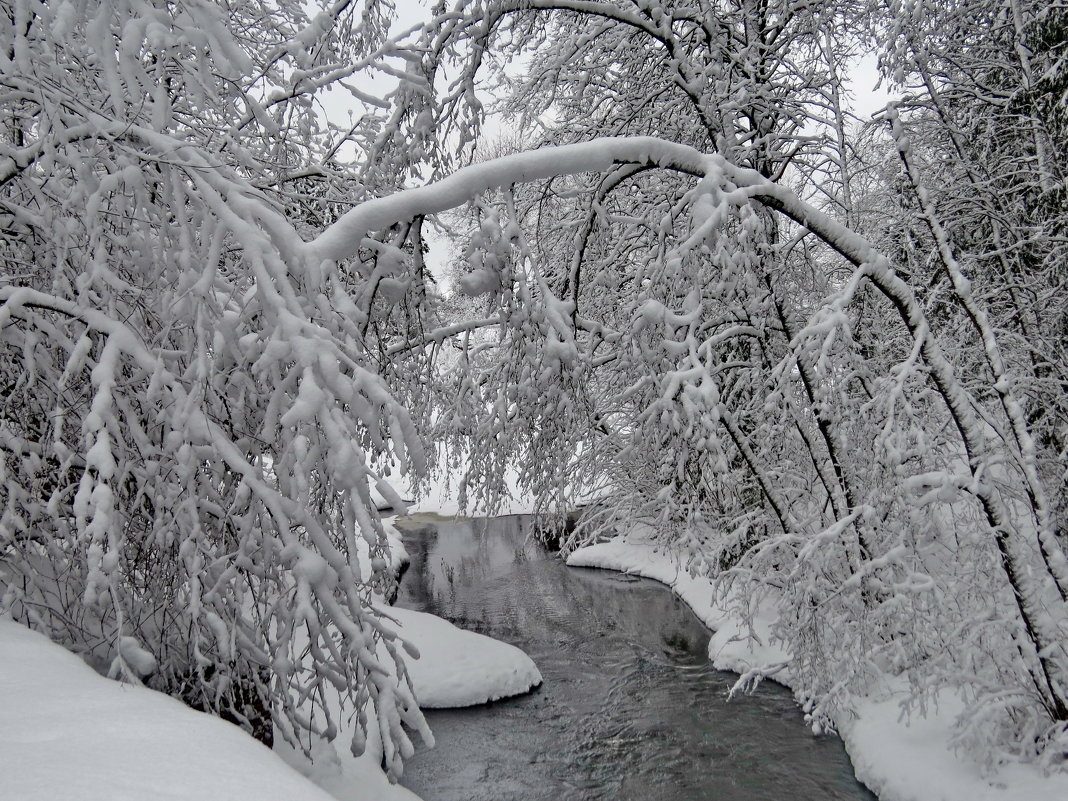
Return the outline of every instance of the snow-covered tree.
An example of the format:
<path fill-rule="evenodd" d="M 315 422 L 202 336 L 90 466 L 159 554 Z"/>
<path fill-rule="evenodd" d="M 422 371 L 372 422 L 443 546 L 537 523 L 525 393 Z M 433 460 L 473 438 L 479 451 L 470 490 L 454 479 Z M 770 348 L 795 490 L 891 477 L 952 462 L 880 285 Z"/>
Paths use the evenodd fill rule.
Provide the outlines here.
<path fill-rule="evenodd" d="M 1025 2 L 875 8 L 847 2 L 577 0 L 459 1 L 415 36 L 389 41 L 384 4 L 337 2 L 309 21 L 302 6 L 115 1 L 52 4 L 22 0 L 2 19 L 5 138 L 0 164 L 4 273 L 1 289 L 0 552 L 5 608 L 131 680 L 141 676 L 218 709 L 240 706 L 250 684 L 290 739 L 311 728 L 332 735 L 323 693 L 341 692 L 380 729 L 394 774 L 412 747 L 404 724 L 427 734 L 404 674 L 401 646 L 374 597 L 389 581 L 388 544 L 368 492 L 394 464 L 417 479 L 424 469 L 422 436 L 471 454 L 463 489 L 493 500 L 510 459 L 547 509 L 563 510 L 580 492 L 601 494 L 575 537 L 649 524 L 742 611 L 769 600 L 814 724 L 827 724 L 876 676 L 906 676 L 919 704 L 947 685 L 963 691 L 970 713 L 964 729 L 994 759 L 1010 753 L 1061 765 L 1068 746 L 1068 573 L 1064 537 L 1064 336 L 1048 285 L 1059 287 L 1063 232 L 1063 119 L 1053 98 L 1063 82 L 1062 18 Z M 889 138 L 873 136 L 869 169 L 852 141 L 841 78 L 862 24 L 887 32 L 887 68 L 918 84 L 912 97 L 887 112 Z M 464 289 L 486 303 L 467 319 L 443 319 L 425 275 L 423 229 L 436 214 L 473 204 Z M 481 126 L 484 77 L 530 130 L 530 150 L 465 166 Z M 315 102 L 330 85 L 349 90 L 363 115 L 340 131 L 322 124 Z M 359 70 L 381 71 L 400 81 L 386 102 L 350 82 Z M 443 341 L 465 343 L 458 365 L 444 376 L 433 365 Z M 991 125 L 1000 161 L 973 150 L 981 124 Z"/>
<path fill-rule="evenodd" d="M 742 611 L 770 598 L 780 611 L 778 634 L 792 651 L 791 670 L 816 722 L 827 723 L 878 675 L 906 675 L 919 703 L 949 685 L 970 701 L 962 733 L 994 760 L 1008 752 L 1061 764 L 1068 723 L 1064 518 L 1064 308 L 1061 296 L 1063 181 L 1055 93 L 1063 58 L 1056 12 L 1028 3 L 887 4 L 885 12 L 846 4 L 554 2 L 459 4 L 428 47 L 430 75 L 459 59 L 440 101 L 440 130 L 463 140 L 478 128 L 477 78 L 496 68 L 510 105 L 544 147 L 616 135 L 600 169 L 539 177 L 524 170 L 480 200 L 481 228 L 472 240 L 469 289 L 495 296 L 500 312 L 498 348 L 471 347 L 447 396 L 442 428 L 462 450 L 497 456 L 469 463 L 468 489 L 493 495 L 507 451 L 522 465 L 521 476 L 546 505 L 564 506 L 582 491 L 608 496 L 588 512 L 577 539 L 644 523 L 692 558 Z M 857 32 L 866 25 L 887 42 L 890 79 L 915 82 L 912 94 L 885 114 L 890 136 L 876 139 L 870 168 L 859 161 L 839 84 Z M 713 156 L 671 156 L 635 135 L 664 137 Z M 505 68 L 510 53 L 528 65 L 518 78 Z"/>
<path fill-rule="evenodd" d="M 386 536 L 369 494 L 388 463 L 419 473 L 424 457 L 410 415 L 377 374 L 370 343 L 390 321 L 370 318 L 376 292 L 395 305 L 416 304 L 415 288 L 389 277 L 400 258 L 388 231 L 343 268 L 309 254 L 301 243 L 358 201 L 401 184 L 411 155 L 393 141 L 402 116 L 353 82 L 363 73 L 384 73 L 402 97 L 418 80 L 387 38 L 392 10 L 387 2 L 331 2 L 309 16 L 306 3 L 124 0 L 12 1 L 0 12 L 0 227 L 0 591 L 2 607 L 125 680 L 144 680 L 271 736 L 270 717 L 290 741 L 312 729 L 333 736 L 325 694 L 341 693 L 365 721 L 374 709 L 392 771 L 412 747 L 403 725 L 428 734 L 403 673 L 402 645 L 372 599 L 393 581 Z M 350 127 L 324 124 L 319 108 L 326 90 L 347 94 L 359 112 Z"/>

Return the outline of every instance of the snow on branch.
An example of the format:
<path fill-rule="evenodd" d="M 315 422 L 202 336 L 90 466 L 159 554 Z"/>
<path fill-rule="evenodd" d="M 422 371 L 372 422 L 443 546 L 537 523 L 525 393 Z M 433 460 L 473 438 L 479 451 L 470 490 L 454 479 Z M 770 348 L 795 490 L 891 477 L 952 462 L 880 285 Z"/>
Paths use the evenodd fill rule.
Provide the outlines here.
<path fill-rule="evenodd" d="M 618 137 L 598 139 L 586 143 L 545 148 L 504 157 L 462 168 L 446 178 L 425 186 L 400 191 L 382 198 L 367 201 L 352 209 L 307 244 L 312 256 L 324 260 L 338 260 L 353 256 L 368 233 L 422 216 L 434 214 L 459 207 L 487 191 L 516 184 L 578 173 L 606 171 L 613 164 L 646 164 L 704 177 L 709 168 L 709 158 L 692 148 L 652 137 Z"/>

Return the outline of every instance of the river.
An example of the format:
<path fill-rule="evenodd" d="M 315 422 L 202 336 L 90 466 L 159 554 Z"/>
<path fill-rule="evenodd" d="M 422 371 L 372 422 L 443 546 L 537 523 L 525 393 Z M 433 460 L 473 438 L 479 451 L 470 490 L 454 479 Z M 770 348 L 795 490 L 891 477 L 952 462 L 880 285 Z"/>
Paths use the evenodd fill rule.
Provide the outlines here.
<path fill-rule="evenodd" d="M 559 557 L 528 537 L 530 519 L 516 516 L 483 520 L 434 520 L 424 517 L 397 521 L 412 562 L 402 581 L 397 605 L 437 614 L 460 626 L 512 643 L 527 652 L 539 666 L 545 683 L 530 695 L 473 708 L 426 712 L 438 745 L 420 749 L 407 764 L 402 783 L 428 801 L 593 801 L 597 799 L 658 801 L 874 801 L 875 797 L 856 781 L 840 740 L 811 735 L 789 690 L 766 681 L 754 695 L 728 703 L 724 700 L 735 675 L 713 670 L 706 656 L 709 633 L 688 608 L 661 584 L 612 572 L 565 566 Z"/>

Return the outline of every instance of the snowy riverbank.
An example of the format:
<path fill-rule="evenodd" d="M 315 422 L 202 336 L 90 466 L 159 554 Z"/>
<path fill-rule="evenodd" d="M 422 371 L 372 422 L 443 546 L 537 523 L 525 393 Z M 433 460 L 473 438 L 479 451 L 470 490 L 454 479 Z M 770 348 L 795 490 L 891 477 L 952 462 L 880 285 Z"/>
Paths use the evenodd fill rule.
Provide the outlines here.
<path fill-rule="evenodd" d="M 162 694 L 102 678 L 73 655 L 17 623 L 0 620 L 0 796 L 27 801 L 165 798 L 207 801 L 252 797 L 269 801 L 418 801 L 416 794 L 388 782 L 380 767 L 381 747 L 372 737 L 363 757 L 352 757 L 346 747 L 352 731 L 340 731 L 337 740 L 313 747 L 314 763 L 279 741 L 274 754 L 232 725 L 192 710 Z M 1068 776 L 1048 776 L 1028 765 L 1008 765 L 991 777 L 949 746 L 958 704 L 948 695 L 926 718 L 900 719 L 900 695 L 891 685 L 881 693 L 856 702 L 852 719 L 837 722 L 858 777 L 885 801 L 1030 801 L 1068 797 Z M 408 667 L 420 702 L 427 708 L 469 706 L 527 691 L 542 680 L 534 663 L 521 650 L 418 611 L 383 607 L 422 656 Z M 713 631 L 708 655 L 717 668 L 739 672 L 787 660 L 787 655 L 770 639 L 770 609 L 757 620 L 758 647 L 749 639 L 743 625 L 716 605 L 709 581 L 690 576 L 678 558 L 644 538 L 636 537 L 581 548 L 568 558 L 569 565 L 605 568 L 655 579 L 669 586 Z M 394 569 L 407 559 L 395 530 L 389 529 Z M 789 687 L 788 669 L 774 677 Z"/>
<path fill-rule="evenodd" d="M 21 801 L 117 801 L 151 799 L 185 799 L 205 801 L 254 798 L 258 801 L 330 801 L 330 796 L 283 764 L 270 750 L 230 723 L 195 711 L 161 693 L 103 678 L 76 656 L 20 624 L 0 618 L 0 797 Z"/>
<path fill-rule="evenodd" d="M 313 762 L 278 738 L 273 752 L 230 723 L 193 710 L 161 693 L 103 678 L 73 654 L 20 624 L 0 617 L 0 798 L 22 801 L 140 801 L 147 798 L 192 801 L 232 801 L 251 797 L 262 801 L 419 801 L 418 796 L 398 785 L 390 784 L 381 768 L 381 745 L 371 729 L 365 754 L 354 758 L 348 750 L 353 722 L 344 715 L 336 740 L 312 746 Z M 525 692 L 542 682 L 533 661 L 517 647 L 459 628 L 434 615 L 385 606 L 381 610 L 394 620 L 398 631 L 422 656 L 408 665 L 416 696 L 425 709 L 469 706 Z M 398 571 L 407 559 L 395 529 L 387 523 L 393 567 Z"/>
<path fill-rule="evenodd" d="M 1045 776 L 1035 766 L 1016 764 L 1003 766 L 994 776 L 981 776 L 979 766 L 951 748 L 952 726 L 960 704 L 948 694 L 922 718 L 902 719 L 900 704 L 901 695 L 891 688 L 855 703 L 853 719 L 837 721 L 838 729 L 853 763 L 857 777 L 877 794 L 881 801 L 1032 801 L 1068 798 L 1068 775 Z M 639 535 L 584 547 L 569 555 L 568 565 L 609 569 L 650 578 L 666 584 L 693 609 L 696 615 L 714 632 L 709 645 L 709 658 L 718 669 L 740 672 L 786 661 L 789 656 L 770 639 L 771 610 L 762 610 L 753 628 L 761 643 L 754 642 L 739 619 L 726 613 L 716 602 L 709 580 L 689 575 L 681 558 Z M 790 687 L 788 669 L 777 673 L 774 679 Z"/>
<path fill-rule="evenodd" d="M 533 661 L 522 651 L 514 646 L 474 632 L 464 630 L 435 615 L 382 604 L 380 610 L 392 619 L 401 637 L 413 645 L 420 657 L 409 661 L 407 667 L 420 707 L 437 709 L 465 707 L 489 702 L 528 692 L 542 683 L 542 677 Z M 409 559 L 399 533 L 390 519 L 384 522 L 389 543 L 392 569 L 398 576 Z"/>

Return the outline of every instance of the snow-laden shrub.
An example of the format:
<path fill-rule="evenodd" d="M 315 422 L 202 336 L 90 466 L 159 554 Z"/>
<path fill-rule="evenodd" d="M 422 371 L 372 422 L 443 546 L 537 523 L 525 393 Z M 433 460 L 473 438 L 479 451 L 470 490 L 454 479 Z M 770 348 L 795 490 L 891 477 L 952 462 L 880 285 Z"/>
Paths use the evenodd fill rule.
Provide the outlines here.
<path fill-rule="evenodd" d="M 281 735 L 298 744 L 311 727 L 333 736 L 325 694 L 340 694 L 380 726 L 388 767 L 396 773 L 412 746 L 404 726 L 428 734 L 403 673 L 401 642 L 368 601 L 391 582 L 387 541 L 369 492 L 383 477 L 370 466 L 389 463 L 418 476 L 425 460 L 410 416 L 391 394 L 369 355 L 368 273 L 339 268 L 303 248 L 303 237 L 338 217 L 340 203 L 365 198 L 376 178 L 361 161 L 339 166 L 335 155 L 346 141 L 361 159 L 388 145 L 390 128 L 369 115 L 350 129 L 332 129 L 315 112 L 319 92 L 362 68 L 380 63 L 389 10 L 376 2 L 330 5 L 310 19 L 303 3 L 116 0 L 52 3 L 18 0 L 0 14 L 0 106 L 4 121 L 0 162 L 0 607 L 120 678 L 147 683 L 243 721 L 248 709 L 272 710 Z M 368 161 L 376 171 L 402 163 L 381 155 Z"/>

